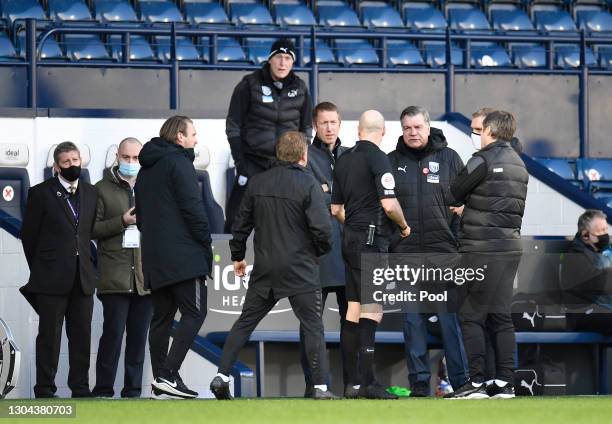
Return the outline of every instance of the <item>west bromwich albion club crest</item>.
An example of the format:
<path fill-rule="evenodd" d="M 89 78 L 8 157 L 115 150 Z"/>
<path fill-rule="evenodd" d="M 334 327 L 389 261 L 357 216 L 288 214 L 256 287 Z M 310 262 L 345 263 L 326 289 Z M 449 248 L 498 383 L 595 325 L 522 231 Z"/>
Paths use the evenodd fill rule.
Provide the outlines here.
<path fill-rule="evenodd" d="M 430 172 L 435 173 L 437 173 L 439 170 L 439 163 L 437 162 L 431 162 L 430 160 L 429 164 L 429 168 Z"/>
<path fill-rule="evenodd" d="M 270 96 L 272 93 L 272 91 L 270 87 L 266 86 L 262 86 L 262 92 L 264 96 Z"/>

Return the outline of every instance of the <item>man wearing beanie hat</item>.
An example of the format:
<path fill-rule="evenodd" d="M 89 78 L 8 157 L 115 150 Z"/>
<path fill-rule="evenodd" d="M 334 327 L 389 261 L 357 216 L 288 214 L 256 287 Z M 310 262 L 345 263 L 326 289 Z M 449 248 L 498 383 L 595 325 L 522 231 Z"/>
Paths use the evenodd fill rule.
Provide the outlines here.
<path fill-rule="evenodd" d="M 236 86 L 232 95 L 226 121 L 226 133 L 236 168 L 236 176 L 226 208 L 226 217 L 225 232 L 229 233 L 248 182 L 251 177 L 270 168 L 275 163 L 275 145 L 279 136 L 288 131 L 301 131 L 310 141 L 312 126 L 312 107 L 309 92 L 304 82 L 292 71 L 296 57 L 295 48 L 292 41 L 287 39 L 279 39 L 272 45 L 268 59 L 261 69 L 245 76 Z"/>

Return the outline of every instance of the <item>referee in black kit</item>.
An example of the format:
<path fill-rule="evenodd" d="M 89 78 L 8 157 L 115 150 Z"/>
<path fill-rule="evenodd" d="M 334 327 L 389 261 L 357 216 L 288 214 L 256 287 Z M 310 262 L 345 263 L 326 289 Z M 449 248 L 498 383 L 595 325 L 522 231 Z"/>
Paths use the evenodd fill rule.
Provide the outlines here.
<path fill-rule="evenodd" d="M 388 237 L 397 231 L 393 224 L 398 225 L 402 238 L 411 234 L 400 205 L 395 196 L 395 183 L 390 164 L 386 155 L 379 147 L 385 133 L 385 122 L 380 112 L 371 109 L 362 114 L 359 121 L 358 132 L 359 140 L 355 146 L 343 154 L 336 163 L 332 192 L 332 213 L 345 227 L 342 247 L 346 270 L 346 298 L 348 302 L 348 310 L 345 324 L 341 330 L 341 346 L 346 355 L 347 380 L 344 394 L 346 398 L 397 399 L 395 395 L 389 393 L 376 381 L 373 370 L 375 337 L 376 327 L 383 317 L 381 305 L 373 304 L 367 305 L 364 311 L 361 307 L 361 253 L 386 253 L 388 248 Z M 374 237 L 367 237 L 370 226 L 376 227 Z"/>

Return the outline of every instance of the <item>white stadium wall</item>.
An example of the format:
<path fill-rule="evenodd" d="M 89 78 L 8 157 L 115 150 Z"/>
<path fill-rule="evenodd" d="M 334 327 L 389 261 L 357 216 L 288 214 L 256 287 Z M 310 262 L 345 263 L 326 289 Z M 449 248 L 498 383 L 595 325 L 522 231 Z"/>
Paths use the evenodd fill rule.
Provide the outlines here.
<path fill-rule="evenodd" d="M 28 146 L 31 157 L 27 166 L 31 185 L 41 182 L 50 147 L 59 142 L 68 140 L 89 146 L 91 159 L 88 167 L 93 184 L 101 178 L 107 151 L 110 146 L 129 136 L 145 141 L 157 135 L 163 119 L 112 119 L 66 118 L 5 119 L 0 117 L 0 146 L 4 143 L 22 143 Z M 22 354 L 22 363 L 18 386 L 8 397 L 13 398 L 28 398 L 32 396 L 32 388 L 35 378 L 34 355 L 34 342 L 37 331 L 38 317 L 18 292 L 18 288 L 26 282 L 29 274 L 20 241 L 0 229 L 0 316 L 10 327 Z M 530 181 L 523 230 L 524 235 L 553 235 L 570 236 L 574 234 L 577 219 L 584 209 L 532 177 Z M 212 189 L 218 203 L 224 207 L 225 191 L 225 174 L 230 156 L 224 130 L 226 122 L 222 119 L 210 120 L 195 120 L 199 143 L 210 149 L 211 159 L 208 169 L 211 177 Z M 182 372 L 187 385 L 199 391 L 202 397 L 210 397 L 208 383 L 216 371 L 214 366 L 191 351 L 184 365 Z M 474 151 L 468 136 L 445 122 L 433 122 L 432 125 L 443 130 L 451 147 L 459 153 L 465 162 Z M 102 326 L 101 304 L 96 299 L 92 329 L 92 353 L 90 373 L 90 385 L 95 383 L 95 357 Z M 69 396 L 69 391 L 66 386 L 67 368 L 67 346 L 65 336 L 62 345 L 60 364 L 56 381 L 59 396 Z M 387 132 L 382 147 L 386 153 L 394 149 L 401 130 L 397 121 L 387 123 Z M 355 121 L 343 122 L 340 136 L 346 146 L 354 144 L 357 134 Z M 151 379 L 150 367 L 146 367 L 143 395 L 149 395 L 146 389 Z M 122 378 L 117 378 L 116 393 L 120 391 Z M 123 376 L 122 365 L 120 361 L 118 376 Z"/>

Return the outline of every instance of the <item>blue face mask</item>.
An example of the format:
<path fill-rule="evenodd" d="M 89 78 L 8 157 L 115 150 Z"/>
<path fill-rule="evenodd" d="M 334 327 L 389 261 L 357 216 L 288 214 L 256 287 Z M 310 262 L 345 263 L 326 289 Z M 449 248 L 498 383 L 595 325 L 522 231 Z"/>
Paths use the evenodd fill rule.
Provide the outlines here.
<path fill-rule="evenodd" d="M 120 161 L 119 164 L 119 172 L 123 175 L 127 177 L 133 177 L 137 175 L 140 169 L 140 164 L 138 163 L 127 163 Z"/>

